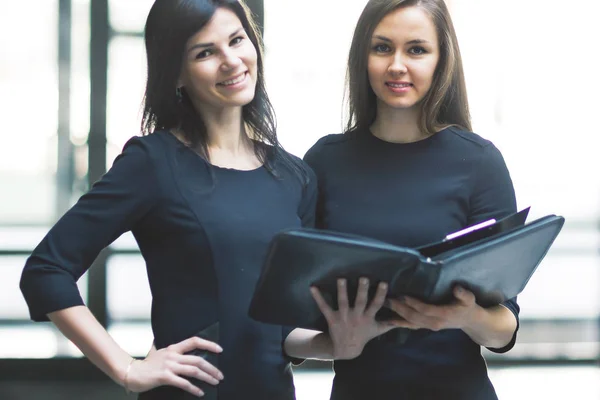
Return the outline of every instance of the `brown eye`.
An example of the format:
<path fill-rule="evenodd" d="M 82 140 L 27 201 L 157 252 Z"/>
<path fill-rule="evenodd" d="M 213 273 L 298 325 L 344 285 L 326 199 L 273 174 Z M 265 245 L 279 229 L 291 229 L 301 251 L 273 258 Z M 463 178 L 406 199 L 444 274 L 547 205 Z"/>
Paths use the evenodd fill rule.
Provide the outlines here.
<path fill-rule="evenodd" d="M 195 58 L 198 59 L 202 59 L 207 57 L 211 55 L 212 53 L 212 51 L 210 50 L 205 50 L 197 54 Z"/>
<path fill-rule="evenodd" d="M 241 36 L 234 38 L 230 43 L 230 45 L 236 45 L 242 42 L 244 38 Z"/>
<path fill-rule="evenodd" d="M 414 47 L 409 50 L 411 54 L 418 55 L 422 55 L 427 53 L 427 52 L 424 48 L 420 46 L 415 46 L 417 47 Z"/>
<path fill-rule="evenodd" d="M 372 47 L 375 52 L 381 53 L 385 53 L 390 51 L 391 50 L 389 46 L 385 44 L 378 44 Z"/>

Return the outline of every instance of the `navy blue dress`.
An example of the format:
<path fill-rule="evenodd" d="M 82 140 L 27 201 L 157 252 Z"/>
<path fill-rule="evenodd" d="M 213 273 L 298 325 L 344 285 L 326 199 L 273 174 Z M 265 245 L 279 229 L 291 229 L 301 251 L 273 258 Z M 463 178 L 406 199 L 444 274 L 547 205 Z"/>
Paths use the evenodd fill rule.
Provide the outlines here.
<path fill-rule="evenodd" d="M 368 131 L 326 136 L 317 142 L 307 153 L 304 158 L 316 173 L 319 187 L 316 227 L 371 237 L 401 246 L 416 247 L 441 240 L 448 234 L 484 220 L 506 216 L 516 211 L 516 201 L 511 179 L 502 156 L 492 143 L 473 133 L 453 128 L 448 128 L 424 140 L 403 144 L 390 143 L 379 139 Z M 335 373 L 332 399 L 354 400 L 371 398 L 380 400 L 413 399 L 467 399 L 486 400 L 497 399 L 490 381 L 480 347 L 461 330 L 452 329 L 435 332 L 423 329 L 410 332 L 404 344 L 399 338 L 401 331 L 394 330 L 369 342 L 358 359 L 334 362 Z M 518 317 L 519 308 L 514 298 L 503 304 Z M 504 349 L 490 349 L 497 352 L 508 351 L 514 344 L 516 336 Z"/>
<path fill-rule="evenodd" d="M 270 239 L 282 229 L 313 225 L 317 183 L 308 167 L 308 183 L 302 181 L 282 165 L 275 165 L 278 177 L 271 174 L 264 166 L 254 170 L 242 171 L 212 166 L 167 131 L 160 131 L 147 136 L 130 139 L 110 170 L 58 221 L 28 259 L 22 274 L 21 287 L 33 320 L 44 321 L 51 312 L 83 304 L 75 283 L 86 271 L 101 250 L 127 231 L 133 233 L 146 263 L 152 298 L 151 321 L 156 347 L 160 349 L 188 338 L 217 322 L 221 328 L 218 343 L 225 349 L 219 356 L 219 367 L 226 377 L 218 386 L 219 399 L 240 399 L 251 393 L 257 398 L 295 399 L 289 358 L 284 355 L 282 345 L 291 328 L 254 322 L 246 314 Z M 161 388 L 162 398 L 176 399 L 184 393 L 174 388 Z"/>

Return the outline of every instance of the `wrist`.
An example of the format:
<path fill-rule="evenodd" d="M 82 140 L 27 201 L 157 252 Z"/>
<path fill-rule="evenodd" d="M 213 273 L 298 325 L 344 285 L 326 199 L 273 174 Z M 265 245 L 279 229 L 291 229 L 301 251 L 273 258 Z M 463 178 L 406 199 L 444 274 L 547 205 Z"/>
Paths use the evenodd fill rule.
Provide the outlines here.
<path fill-rule="evenodd" d="M 125 382 L 128 377 L 131 367 L 131 366 L 136 359 L 128 355 L 122 358 L 112 366 L 111 376 L 113 380 L 121 386 L 125 386 Z"/>
<path fill-rule="evenodd" d="M 464 321 L 463 322 L 463 326 L 460 328 L 467 333 L 469 332 L 478 331 L 488 316 L 488 312 L 485 308 L 478 306 L 480 305 L 475 304 L 471 312 L 468 313 Z"/>
<path fill-rule="evenodd" d="M 504 311 L 502 306 L 497 306 L 486 308 L 477 306 L 469 319 L 468 323 L 462 329 L 473 341 L 482 346 L 488 347 L 501 348 L 509 342 L 516 328 L 516 321 L 512 313 L 508 310 Z"/>
<path fill-rule="evenodd" d="M 129 379 L 130 377 L 130 372 L 133 365 L 136 360 L 136 358 L 131 358 L 131 359 L 127 366 L 123 375 L 122 384 L 127 394 L 131 394 L 130 385 Z"/>
<path fill-rule="evenodd" d="M 312 339 L 311 344 L 312 350 L 314 354 L 318 354 L 319 359 L 331 360 L 335 360 L 335 354 L 333 342 L 330 335 L 327 333 L 319 333 Z"/>

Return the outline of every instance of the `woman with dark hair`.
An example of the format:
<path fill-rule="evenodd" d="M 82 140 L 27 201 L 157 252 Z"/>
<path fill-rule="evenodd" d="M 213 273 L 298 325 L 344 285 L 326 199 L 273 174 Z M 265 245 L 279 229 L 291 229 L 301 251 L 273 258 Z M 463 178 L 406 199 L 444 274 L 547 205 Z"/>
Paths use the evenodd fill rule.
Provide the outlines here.
<path fill-rule="evenodd" d="M 34 321 L 51 320 L 93 363 L 128 391 L 144 393 L 139 398 L 173 400 L 205 395 L 215 399 L 295 399 L 290 360 L 282 349 L 292 328 L 257 323 L 246 314 L 270 239 L 282 229 L 313 225 L 316 185 L 312 171 L 300 160 L 283 151 L 277 139 L 274 114 L 265 89 L 260 39 L 246 6 L 239 0 L 157 0 L 149 13 L 145 29 L 148 72 L 142 127 L 144 136 L 130 139 L 108 172 L 58 221 L 28 259 L 21 277 L 21 288 Z M 152 296 L 151 323 L 156 346 L 144 360 L 136 360 L 118 346 L 85 306 L 75 284 L 103 248 L 127 231 L 132 231 L 145 260 Z"/>
<path fill-rule="evenodd" d="M 359 18 L 350 48 L 347 77 L 349 116 L 346 133 L 323 137 L 307 152 L 305 159 L 315 172 L 319 181 L 316 227 L 371 237 L 405 247 L 415 247 L 440 240 L 450 233 L 491 218 L 501 218 L 516 211 L 515 195 L 511 179 L 501 153 L 492 143 L 472 132 L 459 47 L 449 13 L 443 0 L 370 0 Z M 506 352 L 515 344 L 519 309 L 516 299 L 485 309 L 476 304 L 473 293 L 456 286 L 454 303 L 441 306 L 430 305 L 413 298 L 389 299 L 387 305 L 401 317 L 396 328 L 372 340 L 380 321 L 375 321 L 373 312 L 366 315 L 364 297 L 357 310 L 347 306 L 347 299 L 336 311 L 329 307 L 315 288 L 313 294 L 330 325 L 330 343 L 352 343 L 353 353 L 347 352 L 336 361 L 332 399 L 497 399 L 481 353 L 481 345 L 495 352 Z M 348 297 L 341 280 L 342 299 Z"/>

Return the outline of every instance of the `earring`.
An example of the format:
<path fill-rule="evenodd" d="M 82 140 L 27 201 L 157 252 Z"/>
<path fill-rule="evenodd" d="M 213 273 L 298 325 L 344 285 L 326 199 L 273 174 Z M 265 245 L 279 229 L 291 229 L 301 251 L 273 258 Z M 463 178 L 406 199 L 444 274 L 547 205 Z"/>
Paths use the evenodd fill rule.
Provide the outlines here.
<path fill-rule="evenodd" d="M 177 101 L 180 102 L 182 102 L 183 98 L 182 91 L 182 87 L 177 87 L 175 92 Z"/>

